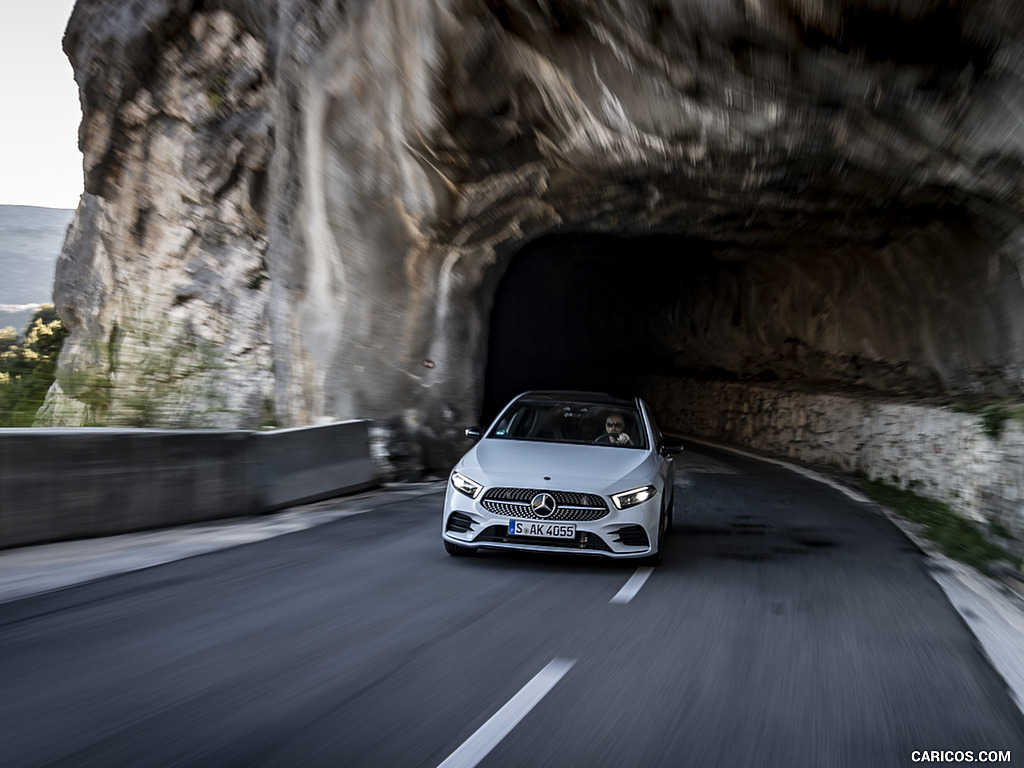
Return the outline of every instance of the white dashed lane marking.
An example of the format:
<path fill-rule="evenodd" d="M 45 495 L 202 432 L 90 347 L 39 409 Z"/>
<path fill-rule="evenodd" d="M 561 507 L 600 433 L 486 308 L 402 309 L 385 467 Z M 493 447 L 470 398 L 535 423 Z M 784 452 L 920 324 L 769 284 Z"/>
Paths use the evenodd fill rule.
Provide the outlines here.
<path fill-rule="evenodd" d="M 654 570 L 652 567 L 640 567 L 630 578 L 627 582 L 609 602 L 613 604 L 628 604 L 635 597 Z"/>
<path fill-rule="evenodd" d="M 439 768 L 472 768 L 485 758 L 496 745 L 528 714 L 574 665 L 575 660 L 555 658 L 439 766 Z"/>

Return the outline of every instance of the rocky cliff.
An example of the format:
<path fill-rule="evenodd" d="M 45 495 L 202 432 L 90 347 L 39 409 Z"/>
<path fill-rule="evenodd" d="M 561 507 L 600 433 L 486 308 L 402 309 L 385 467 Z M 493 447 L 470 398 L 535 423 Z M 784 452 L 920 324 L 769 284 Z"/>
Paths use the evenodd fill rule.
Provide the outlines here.
<path fill-rule="evenodd" d="M 58 262 L 54 299 L 72 335 L 61 356 L 59 377 L 40 418 L 52 423 L 152 426 L 254 426 L 272 410 L 273 367 L 267 308 L 268 174 L 274 146 L 266 46 L 229 13 L 192 13 L 191 4 L 83 3 L 77 3 L 64 41 L 80 86 L 83 113 L 80 140 L 85 165 L 86 189 Z"/>
<path fill-rule="evenodd" d="M 441 467 L 461 446 L 453 440 L 505 383 L 630 386 L 642 374 L 756 382 L 897 396 L 998 398 L 1024 395 L 1024 129 L 1024 11 L 1012 0 L 644 0 L 364 0 L 309 2 L 305 0 L 79 0 L 64 40 L 82 94 L 86 190 L 58 268 L 55 302 L 72 331 L 43 420 L 50 423 L 252 426 L 273 418 L 281 426 L 369 416 L 414 439 L 419 461 Z"/>

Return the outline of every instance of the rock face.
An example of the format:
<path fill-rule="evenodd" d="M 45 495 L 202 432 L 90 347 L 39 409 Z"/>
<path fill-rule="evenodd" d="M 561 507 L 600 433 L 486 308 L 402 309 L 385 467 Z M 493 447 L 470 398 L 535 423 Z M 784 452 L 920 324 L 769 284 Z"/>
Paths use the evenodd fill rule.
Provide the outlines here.
<path fill-rule="evenodd" d="M 191 14 L 155 4 L 140 15 L 132 4 L 78 3 L 65 41 L 80 81 L 84 116 L 79 138 L 85 155 L 86 189 L 58 264 L 54 299 L 73 334 L 61 357 L 58 381 L 39 417 L 42 423 L 228 427 L 255 426 L 272 411 L 272 356 L 267 313 L 267 181 L 272 145 L 265 46 L 228 14 Z"/>
<path fill-rule="evenodd" d="M 252 426 L 273 416 L 281 426 L 355 417 L 376 418 L 390 430 L 393 458 L 440 469 L 465 447 L 455 438 L 511 385 L 638 385 L 644 375 L 784 384 L 904 397 L 1018 397 L 1024 394 L 1024 83 L 1024 11 L 1011 0 L 750 0 L 739 2 L 574 0 L 160 1 L 79 0 L 64 40 L 82 93 L 86 191 L 60 264 L 55 299 L 72 332 L 44 418 L 51 423 L 126 423 Z"/>

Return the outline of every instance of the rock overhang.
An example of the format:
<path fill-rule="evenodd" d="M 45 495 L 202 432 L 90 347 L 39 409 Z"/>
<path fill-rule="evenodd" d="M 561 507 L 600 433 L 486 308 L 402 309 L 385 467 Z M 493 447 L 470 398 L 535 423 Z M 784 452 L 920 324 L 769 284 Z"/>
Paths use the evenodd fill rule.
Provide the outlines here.
<path fill-rule="evenodd" d="M 522 187 L 524 166 L 532 177 L 533 208 L 549 215 L 535 229 L 641 237 L 654 233 L 704 245 L 683 249 L 678 302 L 660 309 L 668 326 L 686 312 L 705 318 L 703 329 L 680 327 L 664 349 L 685 373 L 830 386 L 901 395 L 979 394 L 993 396 L 1020 393 L 1021 319 L 1012 307 L 1019 298 L 1018 224 L 1021 135 L 1012 127 L 1020 107 L 1017 27 L 997 26 L 992 4 L 890 3 L 814 4 L 766 4 L 702 17 L 699 4 L 663 4 L 619 17 L 611 4 L 505 4 L 474 27 L 490 45 L 464 45 L 500 62 L 501 79 L 470 80 L 459 92 L 460 118 L 451 132 L 461 143 L 462 172 L 496 199 L 495 186 Z M 532 237 L 513 207 L 515 243 Z M 469 56 L 455 70 L 480 68 L 479 59 Z M 486 233 L 501 229 L 481 215 Z M 703 286 L 699 296 L 687 282 Z"/>
<path fill-rule="evenodd" d="M 366 415 L 445 444 L 481 412 L 495 305 L 508 299 L 502 281 L 523 253 L 577 237 L 608 236 L 608 257 L 627 268 L 630 244 L 654 236 L 686 244 L 672 270 L 676 293 L 667 290 L 641 326 L 659 326 L 653 357 L 679 374 L 850 387 L 887 394 L 1019 394 L 1022 386 L 1020 203 L 1024 104 L 1021 12 L 1013 3 L 898 0 L 713 4 L 688 1 L 638 3 L 505 1 L 317 4 L 282 2 L 151 4 L 180 28 L 191 13 L 228 13 L 265 46 L 271 157 L 266 168 L 266 263 L 277 413 L 285 424 Z M 87 165 L 110 172 L 123 145 L 100 130 L 108 145 L 88 153 Z"/>

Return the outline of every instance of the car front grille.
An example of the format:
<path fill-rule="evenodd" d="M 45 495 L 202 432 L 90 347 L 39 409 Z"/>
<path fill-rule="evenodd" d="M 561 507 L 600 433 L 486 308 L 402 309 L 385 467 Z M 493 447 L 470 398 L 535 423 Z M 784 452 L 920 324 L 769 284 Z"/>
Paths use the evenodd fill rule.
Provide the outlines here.
<path fill-rule="evenodd" d="M 481 505 L 490 512 L 505 516 L 528 519 L 542 519 L 554 521 L 591 521 L 599 519 L 607 515 L 609 511 L 602 497 L 594 494 L 566 491 L 547 491 L 539 489 L 511 488 L 490 488 L 481 500 Z M 549 516 L 543 517 L 535 513 L 531 508 L 531 501 L 536 495 L 547 492 L 555 499 L 557 509 Z"/>

